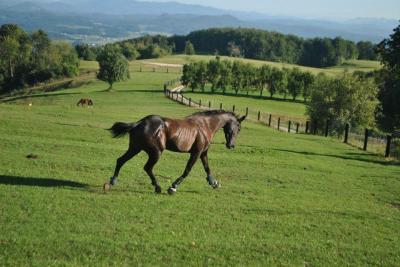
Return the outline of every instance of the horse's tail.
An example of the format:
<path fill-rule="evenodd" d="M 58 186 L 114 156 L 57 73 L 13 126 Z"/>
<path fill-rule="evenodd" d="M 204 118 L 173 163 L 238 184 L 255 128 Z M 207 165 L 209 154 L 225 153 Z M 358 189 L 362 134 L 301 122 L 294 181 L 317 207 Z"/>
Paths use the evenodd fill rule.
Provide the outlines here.
<path fill-rule="evenodd" d="M 117 138 L 122 137 L 132 130 L 137 124 L 135 123 L 130 123 L 116 122 L 112 127 L 108 129 L 112 134 L 113 136 L 113 138 Z"/>

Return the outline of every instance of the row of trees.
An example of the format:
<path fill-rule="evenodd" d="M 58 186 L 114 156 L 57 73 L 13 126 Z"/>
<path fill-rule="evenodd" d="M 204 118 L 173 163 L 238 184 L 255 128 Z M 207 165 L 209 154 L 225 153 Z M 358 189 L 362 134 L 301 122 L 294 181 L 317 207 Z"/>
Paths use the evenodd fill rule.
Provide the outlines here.
<path fill-rule="evenodd" d="M 163 56 L 170 55 L 174 49 L 174 45 L 170 43 L 168 37 L 160 35 L 146 35 L 146 36 L 114 43 L 114 45 L 119 46 L 123 55 L 129 60 L 139 59 L 158 58 Z M 86 60 L 95 60 L 97 56 L 101 49 L 101 47 L 91 46 L 87 44 L 79 44 L 75 46 L 75 49 L 78 54 L 79 58 Z"/>
<path fill-rule="evenodd" d="M 167 37 L 159 35 L 152 36 L 148 35 L 143 37 L 138 38 L 114 43 L 115 46 L 119 46 L 123 55 L 129 60 L 141 59 L 156 58 L 171 54 L 173 50 L 173 46 L 168 43 Z M 96 60 L 97 55 L 101 51 L 101 47 L 91 46 L 87 44 L 77 44 L 75 47 L 76 51 L 78 54 L 79 58 L 86 60 Z"/>
<path fill-rule="evenodd" d="M 204 91 L 206 83 L 210 83 L 211 87 L 211 92 L 215 92 L 219 89 L 224 95 L 230 88 L 237 95 L 240 91 L 247 94 L 251 91 L 257 91 L 262 98 L 266 89 L 271 98 L 278 93 L 285 97 L 290 94 L 294 101 L 301 94 L 306 101 L 309 97 L 312 84 L 315 76 L 308 72 L 304 72 L 297 68 L 290 69 L 284 68 L 282 69 L 265 65 L 258 68 L 251 64 L 237 60 L 233 61 L 225 60 L 221 60 L 217 57 L 207 62 L 202 61 L 185 64 L 183 68 L 182 83 L 190 88 L 194 91 L 198 89 Z"/>
<path fill-rule="evenodd" d="M 196 49 L 199 53 L 226 55 L 232 56 L 291 63 L 316 67 L 325 67 L 339 65 L 345 60 L 350 59 L 362 59 L 375 60 L 379 57 L 376 51 L 376 46 L 370 42 L 361 42 L 355 43 L 338 37 L 333 39 L 329 38 L 321 38 L 305 39 L 292 35 L 285 35 L 280 33 L 254 29 L 232 28 L 214 28 L 192 32 L 186 36 L 173 36 L 169 37 L 160 35 L 145 36 L 116 43 L 121 47 L 124 56 L 129 60 L 138 59 L 156 58 L 173 53 L 184 53 L 190 55 L 194 54 Z M 98 48 L 91 46 L 82 44 L 76 46 L 76 50 L 80 58 L 87 60 L 94 60 L 98 52 Z"/>
<path fill-rule="evenodd" d="M 200 90 L 204 91 L 207 84 L 212 92 L 220 91 L 225 94 L 230 89 L 237 95 L 240 91 L 249 95 L 249 91 L 256 91 L 262 97 L 266 89 L 271 97 L 278 93 L 284 96 L 290 95 L 294 101 L 299 95 L 303 96 L 307 106 L 307 114 L 312 121 L 322 125 L 329 119 L 331 126 L 331 131 L 342 133 L 346 123 L 350 123 L 354 127 L 375 127 L 375 113 L 378 102 L 377 96 L 378 92 L 377 86 L 373 78 L 364 75 L 345 73 L 341 77 L 332 78 L 323 74 L 315 75 L 302 71 L 298 68 L 282 69 L 265 65 L 258 67 L 238 61 L 220 60 L 218 57 L 208 62 L 201 61 L 183 65 L 182 83 L 193 91 Z"/>
<path fill-rule="evenodd" d="M 0 91 L 5 92 L 53 79 L 63 77 L 70 77 L 78 74 L 79 68 L 79 60 L 73 47 L 67 43 L 63 42 L 52 42 L 44 31 L 40 30 L 29 34 L 15 24 L 5 24 L 0 27 Z"/>
<path fill-rule="evenodd" d="M 285 35 L 280 33 L 254 29 L 232 28 L 213 28 L 204 30 L 195 31 L 186 36 L 173 36 L 168 39 L 169 46 L 175 48 L 174 52 L 181 53 L 185 52 L 187 42 L 190 42 L 198 52 L 212 54 L 216 52 L 220 55 L 238 56 L 248 58 L 284 62 L 316 67 L 323 67 L 334 66 L 340 64 L 347 59 L 368 59 L 372 60 L 377 59 L 376 46 L 369 42 L 363 42 L 355 43 L 338 37 L 333 39 L 329 38 L 321 38 L 305 39 L 292 35 Z"/>

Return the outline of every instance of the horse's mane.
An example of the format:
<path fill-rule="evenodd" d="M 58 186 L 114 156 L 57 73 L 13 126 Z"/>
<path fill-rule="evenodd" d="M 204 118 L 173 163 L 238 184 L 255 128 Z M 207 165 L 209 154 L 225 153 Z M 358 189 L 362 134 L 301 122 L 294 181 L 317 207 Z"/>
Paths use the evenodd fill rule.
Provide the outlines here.
<path fill-rule="evenodd" d="M 237 120 L 239 117 L 234 112 L 222 110 L 209 110 L 205 111 L 202 111 L 196 112 L 186 117 L 201 116 L 210 116 L 217 115 L 228 114 L 234 116 Z"/>

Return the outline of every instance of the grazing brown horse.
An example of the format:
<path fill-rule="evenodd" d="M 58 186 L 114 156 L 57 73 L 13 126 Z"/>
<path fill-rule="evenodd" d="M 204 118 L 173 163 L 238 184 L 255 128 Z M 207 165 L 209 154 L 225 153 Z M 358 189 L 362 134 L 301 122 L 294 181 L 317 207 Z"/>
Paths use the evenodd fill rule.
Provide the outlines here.
<path fill-rule="evenodd" d="M 86 103 L 88 106 L 92 106 L 93 105 L 93 101 L 91 99 L 87 99 L 83 98 L 78 101 L 77 106 L 82 105 L 80 106 L 84 106 Z"/>
<path fill-rule="evenodd" d="M 129 160 L 143 150 L 148 154 L 148 160 L 144 167 L 144 169 L 149 176 L 156 193 L 161 193 L 161 188 L 156 179 L 153 173 L 153 168 L 159 159 L 162 153 L 165 149 L 176 152 L 183 152 L 190 153 L 190 157 L 183 173 L 172 185 L 168 190 L 169 195 L 175 193 L 177 188 L 188 175 L 196 161 L 200 158 L 203 164 L 207 177 L 207 181 L 214 189 L 220 186 L 219 182 L 212 177 L 208 162 L 207 152 L 214 135 L 219 129 L 223 128 L 226 140 L 226 147 L 230 149 L 234 148 L 236 139 L 241 127 L 241 123 L 247 116 L 239 117 L 232 112 L 218 111 L 211 111 L 197 112 L 183 119 L 173 119 L 152 115 L 146 117 L 135 123 L 127 123 L 117 122 L 109 129 L 112 133 L 114 138 L 123 136 L 129 132 L 130 137 L 129 148 L 117 161 L 114 174 L 109 183 L 104 184 L 105 191 L 115 184 L 121 167 Z"/>

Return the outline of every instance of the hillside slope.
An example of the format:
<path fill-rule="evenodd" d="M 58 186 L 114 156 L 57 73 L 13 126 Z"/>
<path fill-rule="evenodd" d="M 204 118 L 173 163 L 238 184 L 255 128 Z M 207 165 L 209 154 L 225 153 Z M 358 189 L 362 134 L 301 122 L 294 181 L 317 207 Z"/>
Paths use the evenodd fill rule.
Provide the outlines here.
<path fill-rule="evenodd" d="M 36 265 L 40 266 L 59 265 L 130 265 L 160 266 L 183 265 L 189 266 L 208 265 L 216 266 L 297 265 L 373 265 L 396 266 L 400 260 L 400 168 L 398 164 L 327 138 L 313 136 L 288 134 L 245 121 L 234 151 L 225 149 L 223 134 L 219 131 L 209 150 L 210 165 L 214 175 L 223 184 L 219 190 L 212 190 L 207 184 L 202 166 L 198 162 L 175 196 L 169 196 L 164 192 L 174 179 L 180 175 L 189 155 L 165 151 L 154 170 L 164 191 L 162 195 L 154 194 L 149 179 L 142 169 L 148 157 L 142 152 L 123 167 L 118 184 L 107 194 L 102 193 L 102 185 L 112 173 L 116 159 L 127 149 L 128 139 L 112 139 L 106 129 L 116 121 L 132 122 L 153 113 L 169 117 L 183 117 L 196 111 L 170 101 L 162 95 L 162 82 L 175 78 L 175 73 L 133 73 L 131 80 L 116 84 L 114 92 L 105 92 L 107 84 L 95 81 L 82 87 L 14 98 L 0 104 L 0 223 L 2 230 L 0 237 L 0 262 L 5 266 Z M 75 107 L 77 100 L 89 96 L 94 102 L 94 107 Z M 35 154 L 37 158 L 25 158 L 29 154 Z"/>

